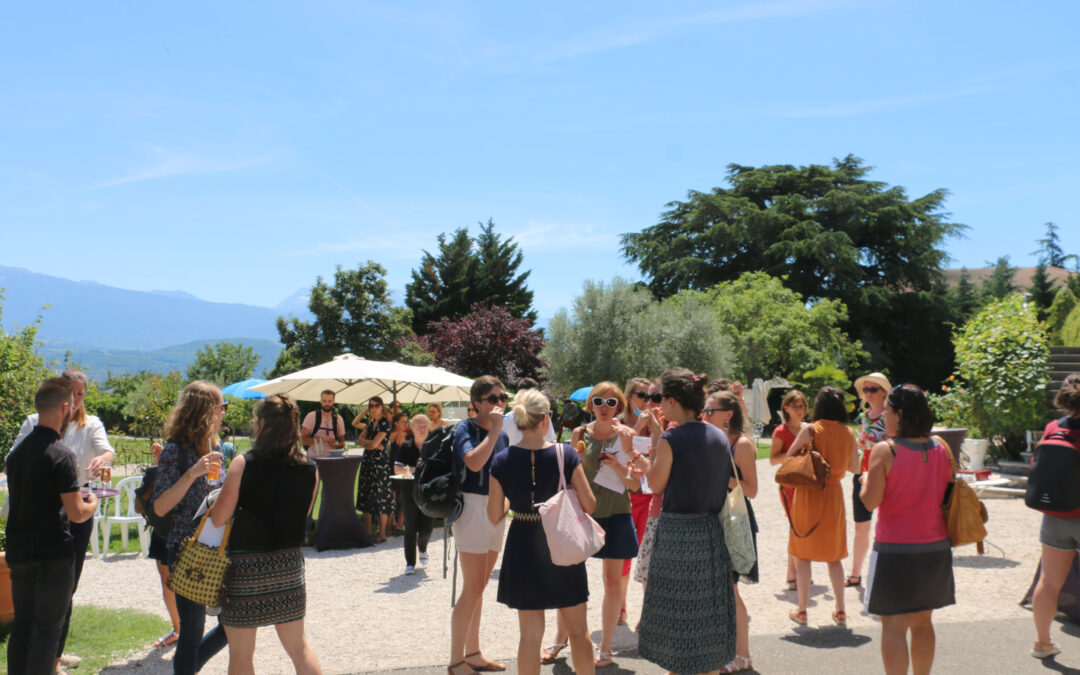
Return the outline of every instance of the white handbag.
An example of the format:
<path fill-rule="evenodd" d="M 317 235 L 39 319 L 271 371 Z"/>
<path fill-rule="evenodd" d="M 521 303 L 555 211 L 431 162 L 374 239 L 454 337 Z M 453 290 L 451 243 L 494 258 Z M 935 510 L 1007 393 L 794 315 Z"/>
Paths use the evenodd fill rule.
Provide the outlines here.
<path fill-rule="evenodd" d="M 736 477 L 736 486 L 726 496 L 725 503 L 719 516 L 723 528 L 725 541 L 733 570 L 740 574 L 749 574 L 757 560 L 754 546 L 752 528 L 742 489 L 737 465 L 732 451 L 731 463 Z"/>
<path fill-rule="evenodd" d="M 559 491 L 546 501 L 535 506 L 540 515 L 553 563 L 560 566 L 568 566 L 582 563 L 602 548 L 605 541 L 604 531 L 589 515 L 584 513 L 574 489 L 566 485 L 563 454 L 567 447 L 559 443 L 556 447 L 559 477 Z"/>

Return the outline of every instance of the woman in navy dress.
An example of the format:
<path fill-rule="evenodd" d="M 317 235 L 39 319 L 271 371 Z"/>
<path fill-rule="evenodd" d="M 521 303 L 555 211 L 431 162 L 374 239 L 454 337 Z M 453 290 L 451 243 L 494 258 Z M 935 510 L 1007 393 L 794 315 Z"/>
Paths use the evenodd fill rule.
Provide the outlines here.
<path fill-rule="evenodd" d="M 538 673 L 540 669 L 540 648 L 545 628 L 544 609 L 557 609 L 569 635 L 575 669 L 580 673 L 594 673 L 592 646 L 587 626 L 586 609 L 588 586 L 584 562 L 569 566 L 558 566 L 553 563 L 543 527 L 534 505 L 553 497 L 560 490 L 559 457 L 561 453 L 565 485 L 574 487 L 585 513 L 592 513 L 596 503 L 577 454 L 567 446 L 544 441 L 550 410 L 548 399 L 534 388 L 518 393 L 512 408 L 515 423 L 522 434 L 521 442 L 498 453 L 492 461 L 487 512 L 492 524 L 498 524 L 506 515 L 506 499 L 513 512 L 502 560 L 497 597 L 498 601 L 518 611 L 520 628 L 518 673 Z"/>

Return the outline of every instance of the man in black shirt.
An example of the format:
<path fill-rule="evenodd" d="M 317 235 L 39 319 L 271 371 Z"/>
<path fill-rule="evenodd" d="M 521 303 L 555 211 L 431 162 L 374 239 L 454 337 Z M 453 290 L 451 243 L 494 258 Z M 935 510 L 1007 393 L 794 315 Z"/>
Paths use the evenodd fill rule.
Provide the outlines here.
<path fill-rule="evenodd" d="M 74 454 L 62 444 L 60 432 L 66 427 L 74 407 L 71 382 L 60 377 L 43 381 L 36 392 L 34 404 L 39 416 L 38 426 L 8 454 L 4 468 L 8 477 L 10 510 L 6 532 L 7 537 L 6 560 L 11 572 L 14 615 L 8 650 L 8 672 L 46 675 L 57 671 L 58 661 L 56 654 L 60 633 L 72 595 L 74 580 L 74 550 L 69 521 L 84 522 L 94 515 L 98 499 L 91 494 L 80 496 Z"/>

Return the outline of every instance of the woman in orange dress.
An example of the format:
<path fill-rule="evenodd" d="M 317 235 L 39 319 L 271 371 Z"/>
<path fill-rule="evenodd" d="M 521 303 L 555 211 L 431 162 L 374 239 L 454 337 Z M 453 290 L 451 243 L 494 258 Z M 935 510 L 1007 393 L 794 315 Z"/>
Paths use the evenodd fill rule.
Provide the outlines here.
<path fill-rule="evenodd" d="M 847 414 L 844 392 L 834 387 L 823 387 L 818 393 L 814 404 L 813 423 L 801 430 L 788 451 L 788 457 L 812 441 L 814 449 L 830 464 L 831 472 L 825 489 L 796 488 L 790 515 L 794 532 L 789 542 L 789 553 L 796 558 L 796 576 L 798 608 L 789 612 L 789 618 L 801 625 L 807 625 L 807 606 L 810 588 L 810 561 L 827 562 L 836 604 L 831 618 L 837 625 L 846 625 L 844 598 L 845 578 L 841 560 L 847 556 L 846 525 L 844 498 L 841 481 L 846 471 L 854 471 L 857 460 L 854 433 L 846 426 Z"/>

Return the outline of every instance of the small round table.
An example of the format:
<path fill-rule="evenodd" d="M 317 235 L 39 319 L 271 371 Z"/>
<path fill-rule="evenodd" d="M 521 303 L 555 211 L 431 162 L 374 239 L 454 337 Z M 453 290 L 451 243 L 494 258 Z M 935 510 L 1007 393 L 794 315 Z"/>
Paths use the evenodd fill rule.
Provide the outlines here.
<path fill-rule="evenodd" d="M 315 458 L 322 486 L 322 494 L 317 526 L 313 543 L 316 550 L 341 549 L 367 547 L 372 545 L 369 534 L 365 530 L 361 518 L 357 515 L 354 494 L 355 478 L 362 459 L 358 456 L 321 457 Z"/>

